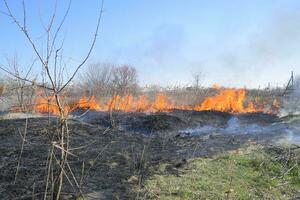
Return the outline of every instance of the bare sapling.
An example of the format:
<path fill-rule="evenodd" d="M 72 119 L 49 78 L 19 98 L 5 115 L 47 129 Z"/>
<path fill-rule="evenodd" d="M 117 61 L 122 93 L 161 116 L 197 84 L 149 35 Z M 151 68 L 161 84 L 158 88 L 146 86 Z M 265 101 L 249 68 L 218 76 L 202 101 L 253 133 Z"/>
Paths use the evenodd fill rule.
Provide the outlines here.
<path fill-rule="evenodd" d="M 61 19 L 57 19 L 57 1 L 56 1 L 54 10 L 51 16 L 49 23 L 43 27 L 45 32 L 44 39 L 46 46 L 45 48 L 40 48 L 37 41 L 35 41 L 27 26 L 26 7 L 25 0 L 22 1 L 23 15 L 21 21 L 16 17 L 7 1 L 8 0 L 3 0 L 6 10 L 4 14 L 9 17 L 23 34 L 30 45 L 41 67 L 45 74 L 45 79 L 41 84 L 27 76 L 23 76 L 16 71 L 11 71 L 8 66 L 0 65 L 0 69 L 1 69 L 10 75 L 23 83 L 30 83 L 46 90 L 54 97 L 54 103 L 58 110 L 58 127 L 59 133 L 57 141 L 52 141 L 51 148 L 54 148 L 51 152 L 48 164 L 49 165 L 46 185 L 47 185 L 44 198 L 46 199 L 48 194 L 48 189 L 52 166 L 55 162 L 56 159 L 58 168 L 57 173 L 54 174 L 52 179 L 53 189 L 51 196 L 57 200 L 61 198 L 61 194 L 64 178 L 65 176 L 71 185 L 72 184 L 70 179 L 68 177 L 67 172 L 72 174 L 68 164 L 69 146 L 70 135 L 68 125 L 68 111 L 65 107 L 63 102 L 62 95 L 63 91 L 68 87 L 80 69 L 84 66 L 91 54 L 96 42 L 103 10 L 103 0 L 101 2 L 99 14 L 95 27 L 95 31 L 90 45 L 86 54 L 78 65 L 70 69 L 76 69 L 68 76 L 64 75 L 65 65 L 60 65 L 62 58 L 63 41 L 59 41 L 59 36 L 66 19 L 70 11 L 72 0 L 68 1 L 67 7 Z M 54 152 L 55 148 L 59 152 L 59 157 L 56 157 Z M 64 80 L 67 76 L 69 79 Z M 75 185 L 79 187 L 79 183 Z"/>

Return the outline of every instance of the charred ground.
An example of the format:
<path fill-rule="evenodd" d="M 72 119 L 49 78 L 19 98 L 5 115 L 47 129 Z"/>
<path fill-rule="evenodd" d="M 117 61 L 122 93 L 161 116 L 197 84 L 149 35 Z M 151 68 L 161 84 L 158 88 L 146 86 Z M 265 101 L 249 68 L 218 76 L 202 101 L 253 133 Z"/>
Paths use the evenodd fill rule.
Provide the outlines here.
<path fill-rule="evenodd" d="M 235 115 L 212 111 L 201 111 L 203 112 L 175 110 L 173 112 L 148 114 L 142 113 L 113 113 L 116 125 L 111 126 L 109 113 L 91 111 L 82 115 L 82 112 L 73 113 L 74 118 L 69 120 L 70 136 L 70 147 L 72 155 L 69 155 L 70 168 L 76 179 L 68 177 L 65 181 L 63 192 L 65 198 L 74 198 L 82 193 L 87 194 L 92 198 L 97 199 L 101 197 L 105 199 L 131 199 L 143 196 L 143 184 L 147 178 L 154 175 L 162 164 L 167 164 L 167 172 L 174 175 L 179 174 L 178 170 L 186 165 L 190 159 L 212 157 L 228 151 L 242 148 L 255 144 L 270 145 L 287 134 L 279 129 L 261 134 L 261 132 L 249 134 L 235 132 L 222 134 L 222 130 L 226 128 L 232 118 L 238 118 L 241 124 L 256 124 L 261 125 L 280 124 L 284 123 L 281 119 L 273 115 L 258 113 Z M 0 193 L 1 199 L 12 199 L 16 196 L 20 199 L 32 199 L 33 196 L 39 199 L 43 197 L 45 188 L 45 179 L 47 172 L 47 163 L 53 137 L 57 137 L 56 118 L 39 117 L 28 119 L 27 134 L 23 152 L 19 160 L 22 143 L 22 133 L 25 127 L 26 119 L 0 119 L 0 139 L 1 143 L 0 150 L 1 157 L 0 174 L 1 182 Z M 191 134 L 187 131 L 182 132 L 182 130 L 196 129 L 206 126 L 215 127 L 219 129 L 208 129 L 206 133 Z M 18 174 L 15 184 L 14 182 L 17 166 L 20 159 L 20 165 Z M 81 185 L 82 190 L 78 191 L 75 186 L 76 182 Z"/>

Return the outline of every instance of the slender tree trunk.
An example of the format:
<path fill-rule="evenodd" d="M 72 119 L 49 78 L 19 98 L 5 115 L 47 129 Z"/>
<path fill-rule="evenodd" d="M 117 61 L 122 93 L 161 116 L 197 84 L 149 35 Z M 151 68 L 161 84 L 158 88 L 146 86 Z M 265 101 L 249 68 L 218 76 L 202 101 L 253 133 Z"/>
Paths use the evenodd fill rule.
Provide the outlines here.
<path fill-rule="evenodd" d="M 69 150 L 64 148 L 67 146 L 68 148 L 68 144 L 69 142 L 67 138 L 67 144 L 65 144 L 65 140 L 67 128 L 65 113 L 65 111 L 62 106 L 60 100 L 60 96 L 56 94 L 55 93 L 55 97 L 56 103 L 58 106 L 60 114 L 59 119 L 60 133 L 59 131 L 60 136 L 60 140 L 61 156 L 59 164 L 59 171 L 56 182 L 54 188 L 54 198 L 52 199 L 59 200 L 60 198 L 63 183 L 64 173 L 64 167 L 66 162 L 67 156 L 66 152 Z"/>

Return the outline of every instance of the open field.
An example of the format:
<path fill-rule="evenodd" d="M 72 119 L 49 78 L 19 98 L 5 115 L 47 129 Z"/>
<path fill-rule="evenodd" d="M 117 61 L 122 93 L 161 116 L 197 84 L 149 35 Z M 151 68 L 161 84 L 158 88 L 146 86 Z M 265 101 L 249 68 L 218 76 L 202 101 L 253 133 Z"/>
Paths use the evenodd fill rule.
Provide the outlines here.
<path fill-rule="evenodd" d="M 154 1 L 56 0 L 33 1 L 25 0 L 0 0 L 1 32 L 0 45 L 0 200 L 177 200 L 249 200 L 253 199 L 282 200 L 300 200 L 300 69 L 299 65 L 300 23 L 300 2 L 294 0 L 276 1 L 198 1 Z"/>

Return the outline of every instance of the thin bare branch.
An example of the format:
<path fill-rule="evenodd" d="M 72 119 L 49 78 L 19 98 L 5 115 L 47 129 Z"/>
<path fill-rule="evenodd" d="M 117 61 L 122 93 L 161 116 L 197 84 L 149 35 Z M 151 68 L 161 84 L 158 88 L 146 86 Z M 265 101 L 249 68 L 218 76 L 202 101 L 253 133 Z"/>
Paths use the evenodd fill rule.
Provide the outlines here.
<path fill-rule="evenodd" d="M 60 164 L 60 162 L 55 155 L 54 153 L 53 156 L 55 159 L 55 160 L 59 166 L 63 174 L 67 179 L 74 191 L 75 193 L 76 191 L 76 190 L 73 184 L 67 174 L 62 164 Z"/>
<path fill-rule="evenodd" d="M 54 148 L 52 144 L 51 151 L 49 151 L 47 166 L 47 172 L 46 185 L 44 197 L 44 200 L 46 200 L 47 199 L 48 189 L 50 177 L 51 168 L 52 164 L 53 152 Z"/>
<path fill-rule="evenodd" d="M 7 2 L 7 0 L 3 0 L 7 9 L 8 13 L 10 17 L 20 29 L 24 34 L 28 40 L 32 47 L 35 53 L 38 57 L 40 61 L 45 69 L 52 86 L 54 91 L 55 91 L 54 82 L 51 75 L 49 71 L 48 65 L 48 61 L 46 60 L 45 62 L 42 56 L 38 50 L 35 43 L 34 42 L 30 36 L 26 28 L 20 24 L 20 23 L 17 19 L 13 14 Z"/>
<path fill-rule="evenodd" d="M 57 86 L 57 62 L 58 54 L 60 49 L 57 49 L 55 53 L 54 64 L 54 82 L 56 88 Z"/>
<path fill-rule="evenodd" d="M 64 149 L 55 143 L 53 143 L 53 146 L 65 152 L 66 153 L 75 157 L 79 157 L 77 156 L 76 155 L 72 153 L 67 150 Z"/>
<path fill-rule="evenodd" d="M 11 16 L 7 13 L 3 11 L 0 11 L 0 15 L 1 14 L 5 15 L 9 17 Z"/>
<path fill-rule="evenodd" d="M 12 72 L 11 72 L 5 68 L 1 66 L 0 65 L 0 69 L 4 71 L 10 75 L 16 78 L 30 83 L 34 85 L 36 85 L 43 88 L 54 91 L 54 89 L 45 85 L 38 84 L 34 81 L 33 80 L 29 80 L 29 79 L 21 77 L 16 74 Z"/>
<path fill-rule="evenodd" d="M 54 46 L 57 38 L 58 34 L 60 31 L 69 13 L 71 6 L 72 0 L 69 0 L 68 7 L 58 27 L 56 30 L 56 31 L 52 40 L 52 45 L 51 43 L 50 51 L 49 55 L 51 56 L 53 51 Z"/>
<path fill-rule="evenodd" d="M 26 13 L 25 0 L 22 1 L 23 13 L 23 26 L 25 30 L 26 28 Z"/>
<path fill-rule="evenodd" d="M 25 29 L 25 26 L 24 28 L 13 14 L 7 2 L 7 0 L 3 0 L 5 4 L 9 16 L 13 21 L 25 35 L 27 39 L 28 39 L 36 54 L 43 65 L 44 66 L 46 66 L 46 64 L 45 64 L 43 59 L 40 53 L 39 53 L 35 44 L 28 33 L 27 29 Z"/>
<path fill-rule="evenodd" d="M 38 59 L 34 59 L 34 60 L 29 68 L 29 69 L 26 74 L 24 78 L 26 78 L 27 79 L 31 71 L 37 60 Z"/>
<path fill-rule="evenodd" d="M 47 37 L 47 54 L 46 59 L 48 63 L 50 58 L 51 57 L 50 48 L 50 43 L 51 31 L 53 23 L 55 19 L 57 6 L 57 0 L 55 2 L 54 10 L 50 21 L 46 29 Z"/>
<path fill-rule="evenodd" d="M 64 85 L 57 91 L 58 93 L 62 91 L 73 79 L 79 70 L 86 62 L 90 56 L 95 45 L 97 38 L 100 24 L 103 12 L 104 0 L 102 0 L 101 3 L 101 7 L 99 16 L 97 21 L 97 25 L 93 40 L 89 50 L 86 56 L 83 60 L 77 67 L 75 71 L 74 71 L 72 75 Z"/>
<path fill-rule="evenodd" d="M 91 169 L 93 168 L 95 164 L 98 159 L 106 149 L 108 147 L 114 142 L 112 140 L 110 143 L 106 144 L 92 161 L 90 166 L 86 172 L 84 177 L 86 177 Z"/>
<path fill-rule="evenodd" d="M 73 179 L 80 193 L 80 194 L 84 199 L 83 194 L 83 193 L 79 184 L 70 166 L 67 160 L 66 163 L 66 164 Z"/>

